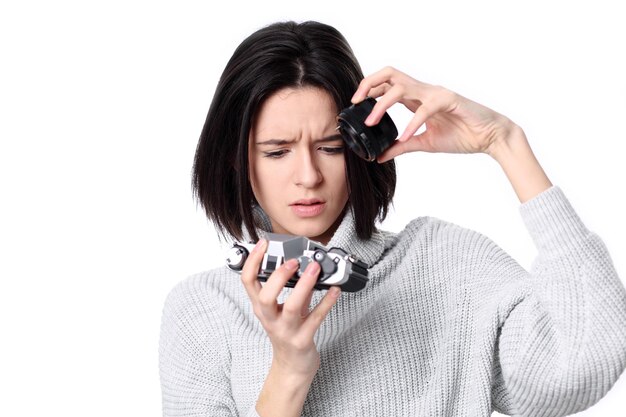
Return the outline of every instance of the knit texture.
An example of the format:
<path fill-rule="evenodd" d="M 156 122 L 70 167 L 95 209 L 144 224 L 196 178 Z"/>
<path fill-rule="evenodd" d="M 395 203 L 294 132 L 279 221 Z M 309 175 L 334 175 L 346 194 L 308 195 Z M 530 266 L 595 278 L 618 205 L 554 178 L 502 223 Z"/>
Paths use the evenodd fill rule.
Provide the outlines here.
<path fill-rule="evenodd" d="M 368 241 L 358 239 L 352 217 L 348 211 L 328 246 L 342 247 L 370 265 L 370 280 L 364 290 L 356 293 L 343 293 L 314 337 L 321 356 L 321 366 L 314 379 L 303 408 L 302 416 L 489 416 L 494 410 L 515 416 L 561 416 L 584 410 L 599 400 L 615 382 L 626 365 L 626 293 L 602 241 L 585 227 L 559 187 L 554 186 L 520 206 L 520 212 L 539 252 L 530 271 L 526 271 L 493 242 L 481 234 L 432 217 L 418 217 L 397 234 L 378 230 Z M 160 343 L 160 370 L 164 416 L 257 416 L 255 404 L 272 361 L 271 342 L 254 314 L 239 275 L 223 267 L 187 277 L 171 291 L 164 306 Z M 317 305 L 325 292 L 315 291 L 311 305 Z M 278 302 L 284 302 L 293 289 L 284 288 Z"/>

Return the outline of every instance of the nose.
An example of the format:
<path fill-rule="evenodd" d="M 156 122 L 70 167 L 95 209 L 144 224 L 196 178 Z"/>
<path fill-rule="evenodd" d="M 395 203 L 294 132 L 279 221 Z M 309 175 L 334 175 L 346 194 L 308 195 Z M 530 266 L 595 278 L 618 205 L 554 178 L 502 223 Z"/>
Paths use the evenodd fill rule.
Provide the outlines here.
<path fill-rule="evenodd" d="M 301 154 L 299 158 L 296 158 L 296 165 L 294 168 L 294 179 L 296 184 L 306 188 L 313 188 L 322 182 L 323 177 L 315 157 L 310 150 L 304 150 Z"/>

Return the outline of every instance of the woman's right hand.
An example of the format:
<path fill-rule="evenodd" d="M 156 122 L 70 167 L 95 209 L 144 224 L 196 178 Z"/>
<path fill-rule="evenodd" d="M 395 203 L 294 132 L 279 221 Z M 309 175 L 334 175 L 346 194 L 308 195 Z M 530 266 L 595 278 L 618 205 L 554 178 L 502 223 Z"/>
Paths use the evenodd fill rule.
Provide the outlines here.
<path fill-rule="evenodd" d="M 309 306 L 320 269 L 319 263 L 311 262 L 296 284 L 293 291 L 284 304 L 278 304 L 277 299 L 286 283 L 294 274 L 298 267 L 298 261 L 293 259 L 284 263 L 270 275 L 265 284 L 261 285 L 257 277 L 267 244 L 267 240 L 261 239 L 250 254 L 242 270 L 241 279 L 253 306 L 253 310 L 269 337 L 273 348 L 273 367 L 278 366 L 283 372 L 296 376 L 311 378 L 320 367 L 320 357 L 313 339 L 314 335 L 340 295 L 340 287 L 332 287 L 313 310 L 309 312 Z"/>

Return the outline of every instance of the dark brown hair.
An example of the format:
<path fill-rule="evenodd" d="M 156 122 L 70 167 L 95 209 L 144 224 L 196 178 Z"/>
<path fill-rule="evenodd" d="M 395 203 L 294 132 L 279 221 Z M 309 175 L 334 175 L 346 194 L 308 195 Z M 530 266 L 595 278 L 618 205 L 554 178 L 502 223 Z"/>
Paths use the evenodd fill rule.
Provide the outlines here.
<path fill-rule="evenodd" d="M 248 160 L 248 139 L 256 111 L 267 98 L 279 90 L 289 87 L 295 88 L 307 86 L 318 87 L 328 92 L 339 110 L 347 107 L 363 76 L 360 66 L 343 35 L 331 26 L 313 21 L 298 23 L 290 21 L 273 23 L 254 32 L 239 45 L 225 67 L 216 89 L 196 150 L 192 173 L 192 187 L 194 195 L 221 234 L 241 239 L 243 224 L 249 230 L 252 239 L 257 240 L 252 208 L 256 203 L 249 181 Z M 371 238 L 377 217 L 382 221 L 386 216 L 395 191 L 396 179 L 395 164 L 392 160 L 382 164 L 364 161 L 351 151 L 344 152 L 349 195 L 348 206 L 354 213 L 357 235 L 363 239 Z"/>

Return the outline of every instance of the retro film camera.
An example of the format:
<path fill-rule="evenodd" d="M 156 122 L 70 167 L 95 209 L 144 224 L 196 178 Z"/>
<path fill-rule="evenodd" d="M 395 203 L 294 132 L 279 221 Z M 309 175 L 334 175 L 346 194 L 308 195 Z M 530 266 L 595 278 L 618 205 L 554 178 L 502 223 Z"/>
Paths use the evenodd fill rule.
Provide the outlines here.
<path fill-rule="evenodd" d="M 373 97 L 367 97 L 362 102 L 352 105 L 342 110 L 338 116 L 338 128 L 345 142 L 351 150 L 364 160 L 369 161 L 373 161 L 394 142 L 398 134 L 397 128 L 388 113 L 385 113 L 378 124 L 371 126 L 365 125 L 365 120 L 371 112 L 377 102 Z"/>
<path fill-rule="evenodd" d="M 258 279 L 265 282 L 273 271 L 277 269 L 280 265 L 290 259 L 298 259 L 299 267 L 293 277 L 284 286 L 293 288 L 309 263 L 315 261 L 320 264 L 320 271 L 317 282 L 314 288 L 318 290 L 328 289 L 332 286 L 339 286 L 343 291 L 355 292 L 364 288 L 368 280 L 368 266 L 364 263 L 342 249 L 335 247 L 328 249 L 319 243 L 305 237 L 282 234 L 267 233 L 268 245 L 258 275 Z M 235 242 L 227 253 L 227 265 L 231 270 L 241 273 L 244 263 L 255 245 L 254 243 L 247 243 Z"/>

